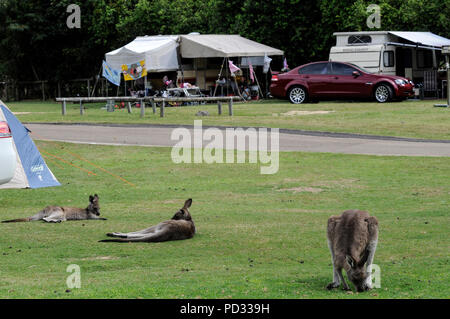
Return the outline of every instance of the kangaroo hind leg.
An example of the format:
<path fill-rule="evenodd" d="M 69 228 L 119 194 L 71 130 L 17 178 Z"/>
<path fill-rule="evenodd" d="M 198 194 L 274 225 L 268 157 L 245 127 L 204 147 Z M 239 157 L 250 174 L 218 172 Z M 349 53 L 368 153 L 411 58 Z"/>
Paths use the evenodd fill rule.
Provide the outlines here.
<path fill-rule="evenodd" d="M 142 230 L 133 232 L 123 233 L 119 232 L 107 233 L 106 235 L 110 237 L 129 238 L 135 238 L 144 236 L 148 234 L 154 233 L 156 230 L 156 226 L 152 226 L 152 227 Z"/>
<path fill-rule="evenodd" d="M 45 217 L 42 219 L 46 222 L 61 223 L 59 222 L 65 221 L 65 217 L 63 212 L 61 211 L 55 211 L 47 217 Z"/>
<path fill-rule="evenodd" d="M 327 289 L 329 290 L 340 287 L 341 282 L 340 277 L 338 273 L 337 268 L 335 264 L 335 255 L 333 247 L 331 242 L 329 241 L 328 240 L 328 244 L 331 254 L 331 256 L 333 268 L 333 281 L 327 285 Z"/>

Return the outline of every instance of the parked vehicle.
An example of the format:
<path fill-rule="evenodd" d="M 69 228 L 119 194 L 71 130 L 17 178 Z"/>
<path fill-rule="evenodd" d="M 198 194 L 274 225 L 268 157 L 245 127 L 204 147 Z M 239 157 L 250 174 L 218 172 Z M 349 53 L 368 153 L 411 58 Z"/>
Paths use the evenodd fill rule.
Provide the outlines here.
<path fill-rule="evenodd" d="M 15 172 L 16 166 L 16 155 L 13 144 L 13 140 L 12 136 L 11 131 L 6 121 L 4 121 L 0 116 L 0 185 L 9 182 L 13 177 Z"/>
<path fill-rule="evenodd" d="M 300 66 L 286 73 L 278 74 L 273 74 L 270 88 L 270 92 L 273 96 L 283 98 L 288 98 L 291 103 L 298 104 L 303 103 L 309 100 L 314 101 L 322 99 L 336 99 L 343 98 L 347 99 L 372 98 L 381 103 L 387 102 L 394 99 L 405 99 L 414 95 L 413 89 L 414 85 L 412 81 L 402 77 L 391 75 L 384 75 L 372 74 L 364 69 L 353 64 L 349 63 L 323 61 L 321 62 L 315 62 Z"/>
<path fill-rule="evenodd" d="M 396 75 L 412 79 L 415 83 L 424 82 L 424 72 L 435 72 L 439 65 L 439 61 L 445 60 L 441 52 L 442 46 L 450 45 L 450 39 L 445 38 L 429 32 L 373 31 L 361 31 L 359 32 L 337 32 L 332 34 L 336 37 L 336 45 L 330 48 L 329 61 L 336 61 L 353 63 L 373 73 L 383 74 Z"/>

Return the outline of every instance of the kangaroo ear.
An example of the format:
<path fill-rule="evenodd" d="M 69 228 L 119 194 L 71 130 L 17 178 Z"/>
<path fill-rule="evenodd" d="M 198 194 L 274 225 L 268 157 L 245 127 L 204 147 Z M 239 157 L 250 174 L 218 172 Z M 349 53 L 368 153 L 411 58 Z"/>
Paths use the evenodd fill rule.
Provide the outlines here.
<path fill-rule="evenodd" d="M 356 264 L 354 260 L 350 255 L 346 255 L 346 261 L 347 263 L 351 268 L 355 268 Z"/>
<path fill-rule="evenodd" d="M 190 207 L 192 203 L 192 199 L 191 198 L 187 200 L 186 200 L 184 204 L 184 207 L 182 208 L 188 208 Z"/>
<path fill-rule="evenodd" d="M 363 254 L 359 262 L 359 266 L 363 266 L 367 261 L 369 255 L 369 251 L 370 250 L 366 249 Z"/>

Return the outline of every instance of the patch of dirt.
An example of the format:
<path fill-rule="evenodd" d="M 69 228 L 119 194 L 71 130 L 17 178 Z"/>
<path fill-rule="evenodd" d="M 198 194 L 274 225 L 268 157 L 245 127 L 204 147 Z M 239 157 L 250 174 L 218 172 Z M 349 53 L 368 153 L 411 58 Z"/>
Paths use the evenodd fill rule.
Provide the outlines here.
<path fill-rule="evenodd" d="M 325 211 L 318 210 L 304 209 L 286 208 L 284 209 L 272 209 L 271 212 L 289 213 L 327 213 L 329 212 Z"/>
<path fill-rule="evenodd" d="M 94 257 L 89 257 L 83 258 L 80 260 L 114 260 L 118 259 L 118 257 L 108 256 L 98 256 Z"/>
<path fill-rule="evenodd" d="M 293 110 L 285 113 L 280 113 L 280 115 L 285 116 L 296 116 L 311 115 L 326 114 L 336 112 L 334 111 L 325 111 L 321 110 L 317 111 L 305 111 Z M 274 116 L 278 116 L 278 113 L 277 115 Z"/>
<path fill-rule="evenodd" d="M 301 187 L 298 187 L 288 188 L 276 190 L 280 192 L 285 191 L 290 191 L 294 193 L 305 192 L 315 193 L 319 193 L 323 191 L 323 189 L 319 188 L 311 187 L 307 187 L 299 186 Z"/>
<path fill-rule="evenodd" d="M 426 188 L 413 189 L 415 190 L 410 193 L 414 196 L 423 197 L 430 197 L 441 196 L 445 194 L 445 190 L 443 188 L 439 188 L 428 187 Z M 450 193 L 446 193 L 449 194 L 450 194 Z"/>
<path fill-rule="evenodd" d="M 32 114 L 45 114 L 49 112 L 11 112 L 15 115 L 19 115 Z"/>
<path fill-rule="evenodd" d="M 339 179 L 341 180 L 322 181 L 313 183 L 313 186 L 318 187 L 340 188 L 353 188 L 362 189 L 366 188 L 365 186 L 360 184 L 360 180 L 358 179 Z"/>
<path fill-rule="evenodd" d="M 180 203 L 180 200 L 165 200 L 160 202 L 163 204 L 171 204 Z"/>

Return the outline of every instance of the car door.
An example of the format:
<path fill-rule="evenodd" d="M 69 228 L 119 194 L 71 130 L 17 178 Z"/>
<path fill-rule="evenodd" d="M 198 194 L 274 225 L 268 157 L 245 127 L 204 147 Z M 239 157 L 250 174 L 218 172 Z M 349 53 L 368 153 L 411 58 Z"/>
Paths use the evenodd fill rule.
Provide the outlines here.
<path fill-rule="evenodd" d="M 331 65 L 331 90 L 333 91 L 333 95 L 337 97 L 359 98 L 364 97 L 369 97 L 371 93 L 371 84 L 370 77 L 363 72 L 347 64 L 335 62 L 332 62 Z"/>
<path fill-rule="evenodd" d="M 299 70 L 299 77 L 305 81 L 308 85 L 308 92 L 310 97 L 314 97 L 327 96 L 330 92 L 330 87 L 332 76 L 330 72 L 329 62 L 320 62 L 316 63 L 309 64 Z"/>

